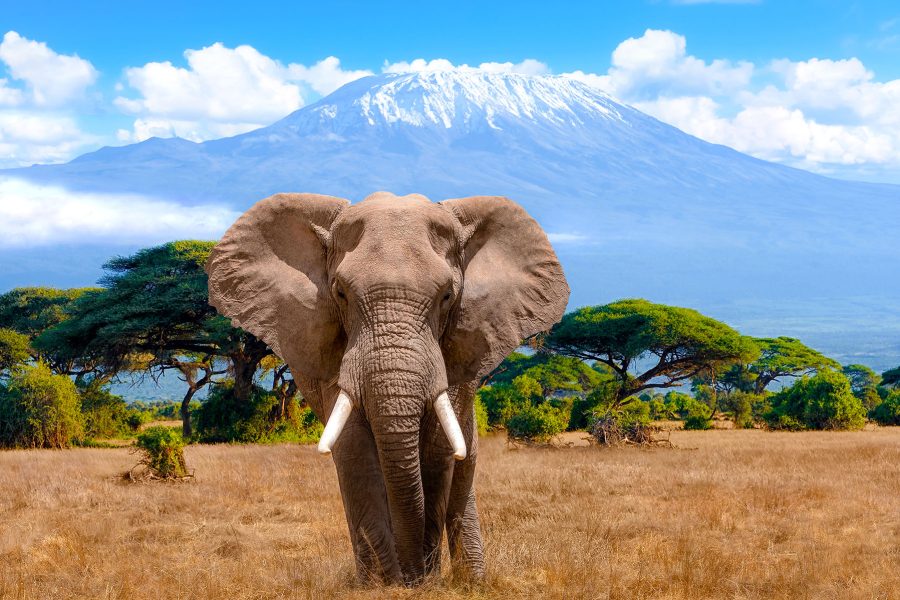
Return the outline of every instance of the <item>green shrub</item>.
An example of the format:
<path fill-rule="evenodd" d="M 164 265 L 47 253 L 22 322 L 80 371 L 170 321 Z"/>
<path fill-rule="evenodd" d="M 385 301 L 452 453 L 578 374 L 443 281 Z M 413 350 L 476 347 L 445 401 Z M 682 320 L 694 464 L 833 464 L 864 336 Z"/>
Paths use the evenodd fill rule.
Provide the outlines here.
<path fill-rule="evenodd" d="M 548 403 L 540 403 L 542 404 L 525 406 L 507 420 L 506 426 L 509 438 L 541 442 L 545 442 L 564 431 L 568 423 L 568 417 L 564 410 L 555 407 Z"/>
<path fill-rule="evenodd" d="M 476 429 L 478 435 L 483 436 L 487 434 L 489 430 L 489 425 L 487 411 L 479 395 L 476 393 L 474 400 L 474 410 Z"/>
<path fill-rule="evenodd" d="M 735 392 L 725 397 L 724 408 L 731 412 L 735 429 L 753 428 L 755 409 L 765 400 L 760 396 L 745 392 Z"/>
<path fill-rule="evenodd" d="M 28 337 L 11 329 L 5 328 L 0 328 L 0 375 L 6 374 L 20 369 L 25 366 L 30 357 L 30 343 Z"/>
<path fill-rule="evenodd" d="M 892 390 L 882 402 L 872 410 L 871 416 L 873 420 L 882 425 L 888 426 L 893 425 L 900 425 L 900 390 Z"/>
<path fill-rule="evenodd" d="M 865 425 L 865 410 L 859 398 L 853 395 L 848 377 L 837 371 L 822 370 L 813 377 L 804 377 L 791 386 L 770 397 L 771 408 L 765 418 L 770 427 L 784 429 L 798 425 L 810 429 L 859 429 Z"/>
<path fill-rule="evenodd" d="M 141 462 L 147 466 L 153 475 L 164 478 L 179 478 L 188 476 L 183 450 L 185 443 L 178 429 L 162 426 L 155 426 L 147 429 L 138 435 L 136 445 L 142 452 L 143 456 Z"/>
<path fill-rule="evenodd" d="M 669 411 L 665 402 L 659 397 L 653 397 L 648 401 L 649 415 L 652 420 L 663 420 L 671 418 L 673 416 Z"/>
<path fill-rule="evenodd" d="M 767 424 L 769 428 L 773 430 L 792 431 L 800 431 L 806 429 L 805 425 L 800 421 L 792 416 L 784 414 L 772 414 L 767 419 Z"/>
<path fill-rule="evenodd" d="M 83 418 L 80 408 L 80 401 L 75 385 L 70 378 L 53 374 L 45 364 L 39 363 L 32 366 L 26 366 L 11 375 L 6 387 L 0 386 L 0 446 L 35 448 L 62 448 L 69 447 L 83 436 Z"/>
<path fill-rule="evenodd" d="M 689 430 L 707 430 L 712 429 L 711 411 L 708 407 L 699 404 L 691 408 L 684 420 L 684 429 Z"/>
<path fill-rule="evenodd" d="M 103 439 L 125 437 L 135 433 L 143 422 L 140 413 L 129 408 L 126 402 L 119 396 L 113 394 L 107 389 L 92 383 L 78 389 L 81 402 L 81 409 L 84 416 L 84 426 L 85 436 L 92 439 Z"/>
<path fill-rule="evenodd" d="M 280 399 L 274 393 L 254 385 L 248 401 L 237 400 L 233 393 L 233 381 L 214 385 L 206 399 L 196 411 L 196 427 L 199 440 L 206 442 L 221 442 L 264 443 L 289 442 L 310 443 L 318 440 L 324 427 L 308 407 L 302 407 L 294 397 L 286 403 L 282 416 Z"/>

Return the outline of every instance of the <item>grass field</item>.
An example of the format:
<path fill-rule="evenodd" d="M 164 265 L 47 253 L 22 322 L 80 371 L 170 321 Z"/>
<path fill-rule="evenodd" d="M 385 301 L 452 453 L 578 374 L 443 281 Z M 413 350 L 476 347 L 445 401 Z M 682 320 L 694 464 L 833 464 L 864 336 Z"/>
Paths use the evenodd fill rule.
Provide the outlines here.
<path fill-rule="evenodd" d="M 0 452 L 0 597 L 7 598 L 461 598 L 900 598 L 900 428 L 885 428 L 856 433 L 769 433 L 757 431 L 672 432 L 675 449 L 509 448 L 500 436 L 482 440 L 478 486 L 489 573 L 486 583 L 476 586 L 454 578 L 445 564 L 444 578 L 415 590 L 358 588 L 353 582 L 352 558 L 333 466 L 307 446 L 193 446 L 186 453 L 196 478 L 179 484 L 129 484 L 117 477 L 136 462 L 127 449 Z"/>

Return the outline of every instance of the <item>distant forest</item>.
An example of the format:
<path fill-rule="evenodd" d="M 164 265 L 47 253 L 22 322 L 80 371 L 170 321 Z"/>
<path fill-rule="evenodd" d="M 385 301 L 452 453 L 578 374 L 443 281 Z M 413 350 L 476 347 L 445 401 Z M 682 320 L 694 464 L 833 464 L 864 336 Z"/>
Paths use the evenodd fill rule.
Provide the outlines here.
<path fill-rule="evenodd" d="M 99 288 L 16 288 L 0 296 L 0 447 L 61 447 L 102 444 L 102 440 L 133 437 L 147 421 L 181 419 L 181 435 L 188 441 L 271 442 L 316 440 L 322 427 L 300 396 L 290 370 L 262 341 L 233 325 L 208 304 L 207 276 L 203 268 L 214 242 L 176 241 L 108 260 Z M 862 364 L 842 365 L 794 338 L 753 338 L 692 309 L 652 303 L 642 299 L 627 299 L 600 306 L 586 306 L 569 313 L 548 333 L 526 340 L 526 351 L 513 353 L 482 382 L 475 405 L 480 431 L 505 430 L 510 437 L 538 442 L 547 440 L 566 430 L 592 429 L 599 423 L 613 423 L 625 432 L 663 420 L 682 420 L 684 428 L 707 429 L 724 420 L 736 428 L 757 427 L 783 430 L 863 428 L 868 420 L 883 425 L 900 425 L 900 367 L 878 374 Z M 156 403 L 128 402 L 110 392 L 110 383 L 135 375 L 155 378 L 174 372 L 182 381 L 183 396 Z"/>

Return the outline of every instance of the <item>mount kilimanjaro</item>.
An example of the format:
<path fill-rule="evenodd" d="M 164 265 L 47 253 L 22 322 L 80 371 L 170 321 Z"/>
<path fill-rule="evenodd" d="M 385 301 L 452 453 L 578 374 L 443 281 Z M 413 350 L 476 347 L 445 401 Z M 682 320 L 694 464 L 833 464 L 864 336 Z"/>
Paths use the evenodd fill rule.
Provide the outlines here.
<path fill-rule="evenodd" d="M 750 157 L 729 148 L 704 142 L 619 102 L 602 92 L 566 77 L 451 71 L 376 76 L 360 79 L 269 126 L 237 136 L 204 142 L 154 138 L 129 146 L 104 148 L 63 164 L 0 171 L 2 175 L 82 191 L 141 194 L 191 205 L 219 204 L 240 210 L 277 191 L 312 191 L 360 200 L 373 191 L 420 192 L 435 200 L 471 195 L 506 195 L 522 204 L 551 234 L 572 286 L 572 306 L 634 296 L 697 307 L 757 335 L 795 334 L 848 361 L 851 347 L 900 362 L 900 248 L 894 231 L 900 220 L 900 186 L 836 180 Z"/>

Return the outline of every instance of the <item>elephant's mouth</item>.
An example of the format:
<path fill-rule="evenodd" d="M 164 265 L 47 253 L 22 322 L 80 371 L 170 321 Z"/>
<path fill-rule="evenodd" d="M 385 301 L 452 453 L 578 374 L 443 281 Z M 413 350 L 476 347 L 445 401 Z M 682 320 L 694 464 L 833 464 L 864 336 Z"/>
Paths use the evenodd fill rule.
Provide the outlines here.
<path fill-rule="evenodd" d="M 467 451 L 463 435 L 447 392 L 445 391 L 440 393 L 434 401 L 433 408 L 453 450 L 453 456 L 458 462 L 466 458 Z M 333 447 L 340 435 L 353 409 L 353 404 L 348 394 L 341 390 L 329 417 L 317 447 L 320 454 L 327 455 L 331 454 Z"/>

